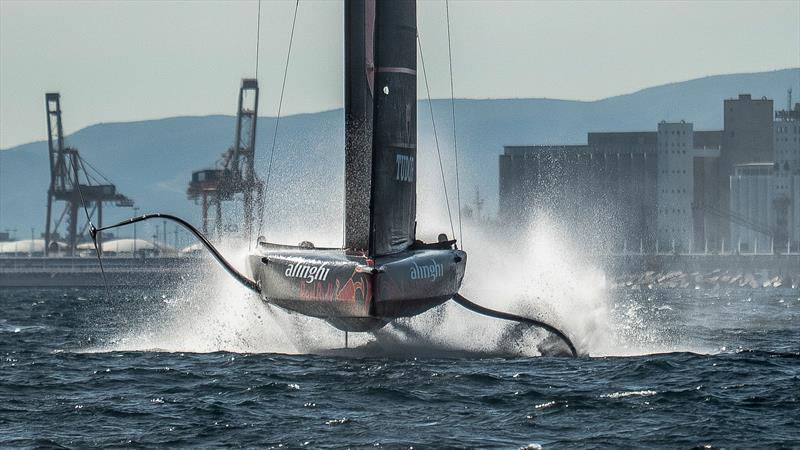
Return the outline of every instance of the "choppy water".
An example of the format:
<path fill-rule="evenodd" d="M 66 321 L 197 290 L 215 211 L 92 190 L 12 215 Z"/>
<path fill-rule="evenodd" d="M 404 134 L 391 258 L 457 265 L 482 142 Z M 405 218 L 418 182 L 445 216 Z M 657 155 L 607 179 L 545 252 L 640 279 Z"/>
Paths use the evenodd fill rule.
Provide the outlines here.
<path fill-rule="evenodd" d="M 772 290 L 611 292 L 609 306 L 619 340 L 616 348 L 594 349 L 591 336 L 580 340 L 594 354 L 635 354 L 630 356 L 568 358 L 523 356 L 503 346 L 448 343 L 434 333 L 395 338 L 403 327 L 388 330 L 369 343 L 351 335 L 359 349 L 335 351 L 340 334 L 317 322 L 280 316 L 235 291 L 236 301 L 211 299 L 195 307 L 163 290 L 114 291 L 109 302 L 101 290 L 2 290 L 0 302 L 0 446 L 99 446 L 188 447 L 457 447 L 653 447 L 686 448 L 709 445 L 717 448 L 800 447 L 800 295 L 797 290 Z M 462 329 L 451 340 L 480 340 L 482 335 Z M 665 353 L 635 355 L 652 346 Z M 447 320 L 448 316 L 436 312 L 426 320 Z M 454 329 L 469 327 L 468 321 L 449 325 Z M 182 319 L 177 311 L 184 309 L 195 311 Z M 304 344 L 291 343 L 303 336 Z"/>

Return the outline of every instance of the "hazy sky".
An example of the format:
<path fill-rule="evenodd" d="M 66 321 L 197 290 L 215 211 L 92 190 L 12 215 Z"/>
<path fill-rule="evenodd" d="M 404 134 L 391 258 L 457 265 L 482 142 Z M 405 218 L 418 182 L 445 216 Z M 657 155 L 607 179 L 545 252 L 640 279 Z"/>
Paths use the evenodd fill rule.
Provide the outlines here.
<path fill-rule="evenodd" d="M 254 75 L 257 1 L 116 1 L 0 1 L 0 149 L 46 137 L 44 92 L 61 91 L 66 134 L 93 123 L 148 119 L 179 115 L 234 114 L 239 79 Z M 589 100 L 626 93 L 650 86 L 714 74 L 761 71 L 800 66 L 800 1 L 614 2 L 454 1 L 450 4 L 456 96 L 475 98 L 542 97 Z M 343 2 L 301 0 L 284 104 L 284 113 L 310 112 L 342 107 L 342 44 Z M 259 78 L 262 89 L 261 115 L 275 114 L 295 1 L 263 0 Z M 419 28 L 434 97 L 449 97 L 444 1 L 418 1 Z"/>

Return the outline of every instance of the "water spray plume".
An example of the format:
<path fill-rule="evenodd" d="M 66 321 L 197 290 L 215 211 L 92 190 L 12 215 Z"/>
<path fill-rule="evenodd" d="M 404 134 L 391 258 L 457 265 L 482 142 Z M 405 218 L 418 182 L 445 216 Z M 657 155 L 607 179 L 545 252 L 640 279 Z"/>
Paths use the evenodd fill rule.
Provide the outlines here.
<path fill-rule="evenodd" d="M 564 331 L 583 355 L 599 356 L 639 354 L 671 350 L 666 339 L 645 318 L 639 305 L 614 302 L 603 271 L 593 264 L 588 254 L 570 246 L 564 228 L 540 215 L 540 219 L 519 234 L 519 238 L 501 238 L 478 227 L 468 230 L 474 238 L 463 294 L 485 307 L 547 322 Z M 324 353 L 343 348 L 343 334 L 321 320 L 289 313 L 266 304 L 219 269 L 210 258 L 193 278 L 181 281 L 165 300 L 162 311 L 133 326 L 131 331 L 121 334 L 107 350 L 155 350 L 194 352 Z M 434 355 L 455 352 L 474 354 L 535 356 L 564 346 L 544 330 L 480 316 L 449 302 L 418 316 L 398 319 L 374 334 L 357 334 L 350 337 L 351 346 L 369 349 L 361 355 Z M 220 242 L 220 252 L 242 273 L 248 249 L 240 240 Z"/>
<path fill-rule="evenodd" d="M 468 232 L 475 237 L 463 292 L 465 297 L 475 299 L 476 307 L 500 311 L 499 318 L 505 313 L 529 318 L 549 324 L 564 332 L 582 354 L 597 356 L 638 354 L 672 350 L 667 339 L 660 335 L 638 303 L 613 301 L 602 270 L 592 262 L 590 254 L 572 246 L 566 228 L 538 213 L 539 219 L 515 238 L 500 237 L 477 225 Z M 165 298 L 164 310 L 117 339 L 110 350 L 153 350 L 200 352 L 219 351 L 248 352 L 309 353 L 334 351 L 343 347 L 343 335 L 322 320 L 289 313 L 264 303 L 223 272 L 208 258 L 194 278 L 180 282 L 172 295 Z M 398 319 L 374 335 L 363 334 L 350 340 L 354 347 L 370 343 L 365 354 L 382 355 L 389 351 L 395 354 L 416 355 L 422 348 L 426 354 L 435 355 L 439 351 L 503 355 L 511 354 L 531 356 L 563 351 L 563 343 L 552 338 L 562 334 L 546 325 L 542 329 L 479 316 L 449 302 L 418 316 Z M 246 273 L 247 247 L 240 239 L 220 242 L 220 252 L 230 262 L 225 269 L 230 273 Z M 292 232 L 272 235 L 279 241 L 291 242 Z M 460 297 L 462 306 L 472 304 Z"/>

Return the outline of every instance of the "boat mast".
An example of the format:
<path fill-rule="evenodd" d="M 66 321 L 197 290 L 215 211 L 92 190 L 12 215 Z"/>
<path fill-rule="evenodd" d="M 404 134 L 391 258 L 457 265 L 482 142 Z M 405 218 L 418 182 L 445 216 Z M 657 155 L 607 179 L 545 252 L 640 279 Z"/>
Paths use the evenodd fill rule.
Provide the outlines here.
<path fill-rule="evenodd" d="M 367 250 L 369 246 L 371 222 L 370 205 L 372 190 L 372 151 L 374 76 L 374 48 L 375 0 L 345 0 L 345 102 L 345 248 L 357 250 Z"/>
<path fill-rule="evenodd" d="M 372 256 L 396 253 L 407 249 L 415 238 L 416 186 L 416 0 L 348 0 L 345 4 L 345 131 L 346 135 L 345 186 L 345 247 L 352 249 L 365 250 Z"/>

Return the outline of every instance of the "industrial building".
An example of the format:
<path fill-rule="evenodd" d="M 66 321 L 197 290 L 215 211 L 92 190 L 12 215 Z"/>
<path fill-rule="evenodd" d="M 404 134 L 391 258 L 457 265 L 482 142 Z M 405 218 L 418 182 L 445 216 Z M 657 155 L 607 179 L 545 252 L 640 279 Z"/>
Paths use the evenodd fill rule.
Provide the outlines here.
<path fill-rule="evenodd" d="M 739 252 L 746 251 L 756 252 L 771 249 L 772 245 L 772 238 L 767 227 L 760 223 L 775 223 L 775 214 L 771 200 L 774 198 L 773 173 L 773 163 L 765 162 L 734 165 L 734 175 L 730 177 L 730 192 L 731 210 L 745 219 L 752 221 L 752 226 L 741 224 L 731 224 L 731 242 Z"/>
<path fill-rule="evenodd" d="M 775 220 L 779 235 L 774 239 L 778 242 L 788 241 L 796 242 L 800 241 L 800 104 L 796 104 L 794 109 L 775 112 L 774 131 L 774 167 L 773 180 L 774 196 L 772 200 L 776 215 Z M 781 234 L 785 229 L 786 235 Z"/>
<path fill-rule="evenodd" d="M 571 223 L 574 230 L 586 236 L 599 225 L 621 229 L 630 230 L 629 242 L 621 245 L 654 246 L 654 237 L 645 231 L 654 229 L 656 206 L 656 132 L 633 133 L 589 133 L 588 145 L 542 146 L 507 146 L 500 158 L 500 218 L 506 223 L 522 223 L 545 209 L 555 219 Z"/>
<path fill-rule="evenodd" d="M 586 244 L 602 240 L 606 250 L 653 252 L 715 252 L 800 251 L 800 112 L 800 106 L 773 113 L 773 100 L 743 94 L 723 102 L 724 130 L 694 130 L 693 124 L 685 121 L 657 124 L 657 131 L 588 133 L 586 145 L 526 146 L 506 146 L 499 158 L 500 219 L 506 223 L 520 225 L 542 213 L 569 224 L 570 230 Z"/>
<path fill-rule="evenodd" d="M 684 122 L 676 123 L 661 122 L 658 126 L 657 145 L 657 174 L 656 178 L 657 204 L 657 238 L 659 242 L 668 243 L 671 248 L 686 248 L 694 241 L 693 221 L 694 185 L 693 155 L 694 151 L 693 124 Z"/>

